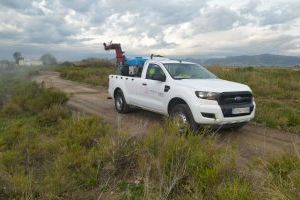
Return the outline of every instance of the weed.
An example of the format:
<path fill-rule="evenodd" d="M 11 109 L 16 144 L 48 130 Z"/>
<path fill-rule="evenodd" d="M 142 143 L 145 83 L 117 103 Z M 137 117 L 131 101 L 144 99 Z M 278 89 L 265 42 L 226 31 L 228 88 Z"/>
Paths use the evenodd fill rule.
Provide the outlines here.
<path fill-rule="evenodd" d="M 124 181 L 119 184 L 119 187 L 121 191 L 121 199 L 124 200 L 138 200 L 143 199 L 142 196 L 143 198 L 144 189 L 142 184 L 130 183 Z"/>
<path fill-rule="evenodd" d="M 249 200 L 253 199 L 252 189 L 250 184 L 246 181 L 240 180 L 237 178 L 234 179 L 234 180 L 227 182 L 226 182 L 219 186 L 219 187 L 217 190 L 217 199 L 224 200 L 241 200 L 239 199 Z"/>
<path fill-rule="evenodd" d="M 295 199 L 295 200 L 300 198 L 300 190 L 299 192 L 300 184 L 300 158 L 294 155 L 286 154 L 278 158 L 268 161 L 265 170 L 268 172 L 269 176 L 266 183 L 266 190 L 274 197 L 278 199 Z"/>

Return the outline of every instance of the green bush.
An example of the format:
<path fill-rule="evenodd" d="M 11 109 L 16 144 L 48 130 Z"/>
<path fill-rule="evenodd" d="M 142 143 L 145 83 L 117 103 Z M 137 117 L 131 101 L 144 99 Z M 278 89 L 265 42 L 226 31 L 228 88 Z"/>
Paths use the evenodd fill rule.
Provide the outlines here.
<path fill-rule="evenodd" d="M 64 66 L 60 66 L 56 68 L 58 72 L 60 72 L 61 77 L 69 80 L 76 81 L 89 84 L 94 86 L 101 85 L 101 86 L 108 87 L 108 76 L 115 73 L 115 67 L 105 66 L 98 67 L 88 66 L 80 66 L 72 67 Z"/>
<path fill-rule="evenodd" d="M 3 107 L 3 111 L 9 116 L 14 116 L 28 114 L 36 114 L 40 112 L 44 109 L 49 109 L 53 105 L 60 105 L 64 104 L 67 100 L 67 96 L 63 93 L 55 89 L 45 89 L 43 85 L 39 85 L 35 83 L 26 83 L 26 81 L 23 85 L 19 84 L 16 88 L 12 89 L 13 91 L 9 94 L 9 98 L 7 98 L 6 103 Z"/>
<path fill-rule="evenodd" d="M 38 114 L 37 119 L 40 125 L 44 127 L 48 127 L 60 122 L 65 119 L 66 119 L 70 116 L 70 112 L 67 108 L 60 105 L 54 105 L 49 108 L 42 111 L 40 112 L 42 113 Z"/>
<path fill-rule="evenodd" d="M 71 148 L 74 145 L 79 145 L 84 147 L 88 149 L 94 147 L 99 142 L 99 138 L 101 138 L 113 132 L 111 126 L 105 123 L 100 119 L 95 117 L 81 117 L 83 118 L 75 119 L 77 118 L 72 118 L 63 122 L 62 126 L 63 130 L 59 132 L 63 141 L 67 146 Z"/>
<path fill-rule="evenodd" d="M 218 193 L 221 187 L 226 183 L 227 185 L 234 184 L 233 181 L 244 175 L 239 173 L 235 164 L 235 159 L 233 151 L 229 149 L 225 149 L 215 144 L 215 137 L 210 138 L 209 136 L 205 137 L 196 135 L 181 136 L 174 134 L 179 132 L 171 122 L 163 129 L 156 127 L 154 131 L 144 138 L 141 147 L 141 152 L 139 158 L 139 169 L 145 180 L 144 187 L 147 192 L 146 196 L 150 199 L 164 199 L 168 198 L 175 199 L 213 199 L 217 198 Z M 246 200 L 255 197 L 251 183 L 249 183 L 249 187 Z M 238 187 L 241 191 L 242 194 L 243 189 Z"/>

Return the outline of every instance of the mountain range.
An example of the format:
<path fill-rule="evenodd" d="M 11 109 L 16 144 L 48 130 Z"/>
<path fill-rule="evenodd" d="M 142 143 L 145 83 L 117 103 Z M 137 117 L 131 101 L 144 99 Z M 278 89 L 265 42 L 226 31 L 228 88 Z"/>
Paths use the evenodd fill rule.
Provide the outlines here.
<path fill-rule="evenodd" d="M 186 60 L 197 63 L 205 65 L 215 65 L 236 66 L 272 66 L 285 67 L 289 67 L 300 66 L 300 57 L 292 56 L 277 55 L 269 54 L 262 54 L 260 55 L 252 55 L 234 56 L 222 58 L 199 59 L 191 58 L 186 59 Z"/>

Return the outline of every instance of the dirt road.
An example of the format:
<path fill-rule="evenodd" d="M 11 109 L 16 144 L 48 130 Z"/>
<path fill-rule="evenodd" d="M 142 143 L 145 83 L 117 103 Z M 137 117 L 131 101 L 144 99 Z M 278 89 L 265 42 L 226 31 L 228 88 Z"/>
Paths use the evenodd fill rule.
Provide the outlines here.
<path fill-rule="evenodd" d="M 162 124 L 164 117 L 157 114 L 141 110 L 136 110 L 127 114 L 119 114 L 114 110 L 114 101 L 108 98 L 107 90 L 102 87 L 92 87 L 60 78 L 58 72 L 40 72 L 40 74 L 31 78 L 39 83 L 43 82 L 48 87 L 53 87 L 58 88 L 69 95 L 70 99 L 67 106 L 69 106 L 77 111 L 101 116 L 105 120 L 120 129 L 124 128 L 133 134 L 145 134 L 149 126 L 154 123 L 158 123 Z M 263 157 L 270 155 L 278 154 L 291 151 L 300 153 L 300 138 L 298 135 L 286 133 L 281 131 L 268 128 L 258 125 L 250 124 L 237 131 L 221 131 L 219 140 L 220 144 L 232 144 L 236 146 L 242 162 L 246 162 L 252 158 Z"/>

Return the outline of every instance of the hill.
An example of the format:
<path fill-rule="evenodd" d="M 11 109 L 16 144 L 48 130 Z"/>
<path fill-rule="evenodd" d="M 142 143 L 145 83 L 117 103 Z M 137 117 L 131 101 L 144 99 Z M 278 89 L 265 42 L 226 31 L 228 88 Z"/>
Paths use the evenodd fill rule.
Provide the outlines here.
<path fill-rule="evenodd" d="M 246 56 L 247 55 L 239 56 L 234 56 L 222 58 L 201 59 L 187 59 L 190 61 L 195 62 L 201 64 L 211 65 L 216 64 L 220 65 L 233 66 L 288 66 L 300 66 L 300 57 L 292 56 L 277 55 L 269 54 L 260 54 L 262 55 L 258 55 Z"/>

